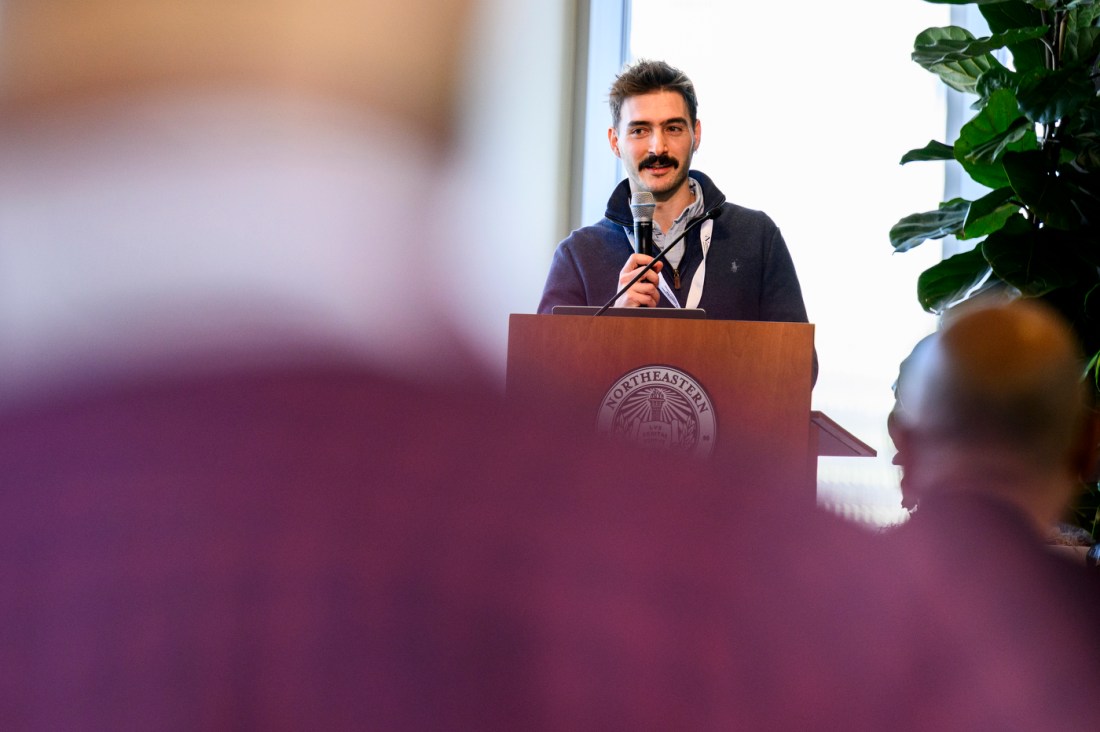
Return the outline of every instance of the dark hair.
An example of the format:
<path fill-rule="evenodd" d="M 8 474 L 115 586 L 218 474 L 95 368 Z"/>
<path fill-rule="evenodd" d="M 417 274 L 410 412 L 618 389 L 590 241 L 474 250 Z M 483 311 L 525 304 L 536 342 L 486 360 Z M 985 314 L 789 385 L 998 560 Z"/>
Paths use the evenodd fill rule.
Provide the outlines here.
<path fill-rule="evenodd" d="M 610 89 L 609 98 L 613 126 L 617 129 L 621 120 L 621 110 L 624 100 L 630 97 L 665 90 L 678 92 L 685 100 L 688 110 L 690 123 L 695 124 L 697 111 L 697 98 L 693 84 L 686 74 L 662 61 L 641 59 L 627 66 L 616 78 Z"/>

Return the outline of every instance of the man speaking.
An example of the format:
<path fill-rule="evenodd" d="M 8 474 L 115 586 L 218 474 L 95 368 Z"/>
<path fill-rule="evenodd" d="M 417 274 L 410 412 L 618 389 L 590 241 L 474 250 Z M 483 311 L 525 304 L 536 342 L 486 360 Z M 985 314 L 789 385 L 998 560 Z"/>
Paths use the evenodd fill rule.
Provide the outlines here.
<path fill-rule="evenodd" d="M 807 322 L 807 315 L 793 261 L 778 227 L 766 214 L 727 202 L 724 195 L 707 176 L 689 167 L 701 140 L 701 124 L 697 116 L 697 99 L 693 84 L 683 72 L 661 61 L 641 60 L 627 67 L 616 79 L 610 90 L 612 125 L 607 134 L 612 152 L 621 159 L 627 176 L 612 193 L 603 219 L 575 231 L 557 246 L 538 309 L 539 313 L 550 313 L 556 305 L 612 305 L 619 307 L 672 307 L 703 308 L 712 319 Z M 635 234 L 640 211 L 644 217 L 652 216 L 653 255 L 672 243 L 665 255 L 635 282 L 630 284 L 653 259 Z"/>

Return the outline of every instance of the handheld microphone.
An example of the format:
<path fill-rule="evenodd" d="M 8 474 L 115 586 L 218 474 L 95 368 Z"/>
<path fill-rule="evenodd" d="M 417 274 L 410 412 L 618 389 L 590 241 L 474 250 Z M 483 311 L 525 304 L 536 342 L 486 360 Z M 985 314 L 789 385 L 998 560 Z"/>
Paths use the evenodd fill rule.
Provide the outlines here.
<path fill-rule="evenodd" d="M 653 218 L 655 207 L 655 196 L 646 190 L 633 193 L 630 206 L 634 223 L 634 235 L 638 253 L 653 256 L 654 251 L 653 232 Z"/>
<path fill-rule="evenodd" d="M 594 313 L 594 317 L 601 315 L 611 307 L 613 303 L 651 270 L 657 262 L 662 260 L 667 252 L 684 238 L 691 230 L 704 221 L 718 218 L 722 211 L 723 204 L 719 203 L 702 215 L 688 223 L 683 232 L 670 243 L 660 250 L 653 259 L 646 265 L 602 307 Z"/>

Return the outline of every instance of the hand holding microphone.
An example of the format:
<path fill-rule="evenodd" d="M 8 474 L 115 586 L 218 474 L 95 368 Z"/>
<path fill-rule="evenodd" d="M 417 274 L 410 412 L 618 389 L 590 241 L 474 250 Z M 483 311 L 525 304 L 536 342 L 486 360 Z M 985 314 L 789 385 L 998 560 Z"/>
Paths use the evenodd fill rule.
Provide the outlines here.
<path fill-rule="evenodd" d="M 618 283 L 620 287 L 625 286 L 613 303 L 617 307 L 654 307 L 659 303 L 660 297 L 657 274 L 660 270 L 661 262 L 654 265 L 638 279 L 634 279 L 641 269 L 649 265 L 655 252 L 653 237 L 653 219 L 655 208 L 655 197 L 650 191 L 638 191 L 633 193 L 630 207 L 633 219 L 635 248 L 637 253 L 629 258 L 620 272 Z"/>
<path fill-rule="evenodd" d="M 620 283 L 628 277 L 630 278 L 614 296 L 593 315 L 600 316 L 618 302 L 620 298 L 630 291 L 632 287 L 644 278 L 652 282 L 656 282 L 656 276 L 650 278 L 650 274 L 656 271 L 662 266 L 665 253 L 678 243 L 694 228 L 705 221 L 716 219 L 721 215 L 723 204 L 719 203 L 699 217 L 689 222 L 680 235 L 662 249 L 653 257 L 637 254 L 631 255 L 620 274 Z"/>
<path fill-rule="evenodd" d="M 645 254 L 632 254 L 628 259 L 619 274 L 619 284 L 622 288 L 614 302 L 614 307 L 656 307 L 660 300 L 660 293 L 658 287 L 658 274 L 664 263 L 659 261 L 652 265 L 653 257 Z"/>

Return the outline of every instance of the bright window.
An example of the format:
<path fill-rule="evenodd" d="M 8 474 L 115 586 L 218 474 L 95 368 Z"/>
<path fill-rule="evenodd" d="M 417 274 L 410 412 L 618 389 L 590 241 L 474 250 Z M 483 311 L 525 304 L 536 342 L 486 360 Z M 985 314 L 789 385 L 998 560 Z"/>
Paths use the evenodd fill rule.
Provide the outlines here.
<path fill-rule="evenodd" d="M 853 0 L 842 7 L 810 1 L 782 4 L 736 4 L 721 0 L 634 0 L 626 5 L 627 58 L 663 58 L 692 77 L 699 95 L 702 144 L 693 166 L 711 176 L 731 201 L 767 212 L 779 225 L 794 257 L 816 338 L 821 368 L 812 403 L 879 451 L 875 459 L 822 458 L 819 472 L 818 501 L 841 514 L 878 525 L 902 521 L 893 446 L 885 429 L 897 367 L 916 341 L 935 327 L 934 318 L 921 309 L 914 295 L 918 274 L 941 258 L 940 243 L 931 241 L 906 254 L 893 255 L 888 230 L 902 216 L 936 207 L 944 195 L 944 167 L 940 162 L 899 166 L 901 155 L 934 139 L 945 140 L 946 94 L 940 81 L 910 60 L 913 38 L 926 27 L 950 25 L 950 7 L 916 0 Z M 599 93 L 590 95 L 589 126 L 585 136 L 586 156 L 610 156 L 606 143 L 608 78 L 592 79 Z M 592 41 L 596 52 L 622 40 L 607 34 Z M 603 192 L 585 191 L 585 200 L 606 196 L 615 180 L 606 181 Z M 604 106 L 592 110 L 594 97 Z"/>

